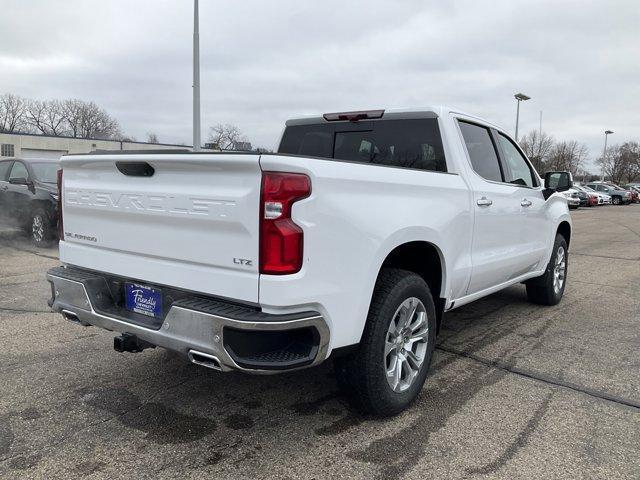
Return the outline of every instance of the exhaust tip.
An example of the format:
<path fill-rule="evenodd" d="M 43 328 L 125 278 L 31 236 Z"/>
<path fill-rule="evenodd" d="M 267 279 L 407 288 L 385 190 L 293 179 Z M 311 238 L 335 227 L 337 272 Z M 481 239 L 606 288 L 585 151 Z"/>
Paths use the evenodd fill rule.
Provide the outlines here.
<path fill-rule="evenodd" d="M 219 361 L 217 357 L 209 354 L 193 350 L 189 350 L 188 355 L 189 360 L 194 364 L 198 365 L 218 371 L 223 371 Z"/>
<path fill-rule="evenodd" d="M 67 320 L 77 323 L 81 323 L 78 317 L 75 313 L 68 310 L 62 310 L 61 312 L 64 318 Z"/>

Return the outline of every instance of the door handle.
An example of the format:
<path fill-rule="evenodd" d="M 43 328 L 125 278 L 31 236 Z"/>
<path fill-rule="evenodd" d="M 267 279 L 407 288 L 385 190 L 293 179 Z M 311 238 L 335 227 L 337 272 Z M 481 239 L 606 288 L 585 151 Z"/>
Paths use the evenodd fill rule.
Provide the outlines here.
<path fill-rule="evenodd" d="M 492 205 L 493 201 L 489 199 L 483 196 L 483 197 L 477 200 L 477 205 L 482 206 L 488 206 Z"/>
<path fill-rule="evenodd" d="M 521 202 L 521 206 L 526 207 L 528 207 L 532 205 L 532 202 L 530 201 L 525 198 Z"/>

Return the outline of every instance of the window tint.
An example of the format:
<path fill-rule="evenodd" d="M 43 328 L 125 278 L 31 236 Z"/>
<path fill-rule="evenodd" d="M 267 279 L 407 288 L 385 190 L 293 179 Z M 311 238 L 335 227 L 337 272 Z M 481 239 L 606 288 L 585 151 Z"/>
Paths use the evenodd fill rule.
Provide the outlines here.
<path fill-rule="evenodd" d="M 12 162 L 10 161 L 6 161 L 4 162 L 0 162 L 0 181 L 6 181 L 9 168 L 10 167 Z"/>
<path fill-rule="evenodd" d="M 357 162 L 426 170 L 446 172 L 447 168 L 440 133 L 436 119 L 413 119 L 409 120 L 383 120 L 352 123 L 345 122 L 321 124 L 288 126 L 285 131 L 278 152 L 281 153 L 330 158 Z"/>
<path fill-rule="evenodd" d="M 10 175 L 10 179 L 17 178 L 23 178 L 28 179 L 29 176 L 26 167 L 20 162 L 15 162 L 12 167 Z"/>
<path fill-rule="evenodd" d="M 503 180 L 497 154 L 488 129 L 472 124 L 460 121 L 459 125 L 468 151 L 472 166 L 476 173 L 488 180 L 502 182 Z"/>
<path fill-rule="evenodd" d="M 510 139 L 501 134 L 498 134 L 498 140 L 507 166 L 507 170 L 505 173 L 506 181 L 518 185 L 525 185 L 529 187 L 533 187 L 537 186 L 537 183 L 530 168 L 525 159 Z"/>

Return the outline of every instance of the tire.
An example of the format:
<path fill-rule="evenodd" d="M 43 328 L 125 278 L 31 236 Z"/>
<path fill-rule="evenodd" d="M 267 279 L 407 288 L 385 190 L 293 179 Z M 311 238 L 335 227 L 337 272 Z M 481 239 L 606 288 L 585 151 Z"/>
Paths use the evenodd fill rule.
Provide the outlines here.
<path fill-rule="evenodd" d="M 42 208 L 35 208 L 30 217 L 29 227 L 28 232 L 33 243 L 38 246 L 48 246 L 54 237 L 54 231 L 50 215 Z"/>
<path fill-rule="evenodd" d="M 614 196 L 612 199 L 612 203 L 615 205 L 619 205 L 623 202 L 622 201 L 621 197 L 618 196 Z"/>
<path fill-rule="evenodd" d="M 526 287 L 527 294 L 529 301 L 538 304 L 551 306 L 559 303 L 562 298 L 565 288 L 568 269 L 568 252 L 566 240 L 562 235 L 557 234 L 555 240 L 553 252 L 544 274 L 527 282 Z M 559 285 L 555 281 L 559 280 Z"/>
<path fill-rule="evenodd" d="M 436 319 L 435 305 L 429 287 L 421 277 L 414 273 L 398 269 L 385 268 L 381 272 L 377 281 L 362 338 L 357 350 L 348 355 L 335 360 L 337 381 L 344 394 L 363 412 L 381 417 L 394 415 L 406 409 L 417 397 L 425 382 L 435 347 Z M 396 337 L 398 341 L 393 341 L 397 328 L 412 309 L 413 313 L 403 334 Z M 395 374 L 387 376 L 387 370 Z M 410 342 L 411 334 L 416 340 Z"/>

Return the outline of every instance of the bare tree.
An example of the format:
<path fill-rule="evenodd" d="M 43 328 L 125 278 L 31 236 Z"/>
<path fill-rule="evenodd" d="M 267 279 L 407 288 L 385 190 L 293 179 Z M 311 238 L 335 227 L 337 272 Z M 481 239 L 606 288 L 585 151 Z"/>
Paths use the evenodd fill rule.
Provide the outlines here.
<path fill-rule="evenodd" d="M 536 169 L 539 173 L 543 174 L 546 169 L 546 163 L 555 143 L 553 137 L 548 135 L 544 131 L 540 134 L 537 130 L 533 130 L 519 140 L 519 143 L 521 147 Z"/>
<path fill-rule="evenodd" d="M 212 143 L 222 150 L 235 150 L 239 143 L 248 142 L 237 126 L 229 124 L 218 124 L 210 127 L 209 142 Z"/>
<path fill-rule="evenodd" d="M 25 106 L 25 123 L 31 127 L 35 131 L 43 134 L 47 133 L 44 120 L 46 107 L 46 103 L 44 101 L 36 100 L 27 100 Z"/>
<path fill-rule="evenodd" d="M 26 102 L 25 122 L 37 132 L 44 134 L 57 136 L 64 135 L 69 132 L 62 103 L 57 100 L 42 101 L 36 100 L 30 100 Z"/>
<path fill-rule="evenodd" d="M 78 99 L 67 99 L 62 102 L 62 108 L 64 117 L 71 136 L 76 137 L 80 137 L 82 118 L 83 102 Z"/>
<path fill-rule="evenodd" d="M 118 138 L 121 134 L 118 122 L 113 118 L 103 109 L 99 107 L 93 102 L 87 102 L 77 99 L 70 99 L 64 101 L 61 106 L 66 124 L 72 137 L 109 139 Z"/>
<path fill-rule="evenodd" d="M 156 133 L 152 132 L 148 132 L 147 135 L 147 141 L 148 143 L 157 144 L 159 143 L 158 135 Z"/>
<path fill-rule="evenodd" d="M 120 133 L 119 123 L 114 119 L 103 109 L 99 107 L 93 102 L 84 102 L 83 115 L 81 125 L 81 136 L 84 138 L 95 138 L 108 139 L 117 137 Z"/>
<path fill-rule="evenodd" d="M 45 124 L 50 134 L 56 136 L 68 134 L 68 128 L 66 119 L 64 113 L 63 104 L 58 100 L 50 100 L 46 102 L 45 120 Z"/>
<path fill-rule="evenodd" d="M 620 146 L 620 154 L 623 160 L 625 167 L 626 182 L 633 182 L 640 179 L 640 143 L 633 141 L 629 142 L 626 142 Z"/>
<path fill-rule="evenodd" d="M 586 159 L 588 151 L 586 145 L 573 141 L 564 141 L 556 143 L 549 154 L 548 160 L 545 166 L 550 170 L 569 171 L 576 176 L 579 170 Z"/>
<path fill-rule="evenodd" d="M 26 108 L 25 101 L 22 97 L 12 94 L 3 94 L 0 98 L 0 132 L 8 132 L 8 133 L 21 131 L 25 128 L 24 120 L 25 110 Z"/>
<path fill-rule="evenodd" d="M 598 159 L 598 164 L 603 168 L 605 176 L 610 178 L 613 183 L 622 183 L 631 182 L 640 177 L 640 145 L 636 142 L 627 142 L 621 145 L 616 145 L 612 146 L 607 149 L 606 157 Z"/>

